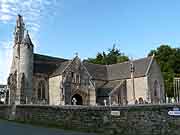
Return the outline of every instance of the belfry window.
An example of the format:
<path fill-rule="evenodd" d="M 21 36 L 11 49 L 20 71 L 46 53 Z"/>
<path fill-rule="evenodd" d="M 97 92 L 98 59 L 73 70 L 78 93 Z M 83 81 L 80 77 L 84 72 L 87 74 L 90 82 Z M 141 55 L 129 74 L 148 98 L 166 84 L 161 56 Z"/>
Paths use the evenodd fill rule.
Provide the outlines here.
<path fill-rule="evenodd" d="M 45 85 L 44 81 L 40 81 L 38 85 L 38 99 L 41 100 L 45 99 Z"/>

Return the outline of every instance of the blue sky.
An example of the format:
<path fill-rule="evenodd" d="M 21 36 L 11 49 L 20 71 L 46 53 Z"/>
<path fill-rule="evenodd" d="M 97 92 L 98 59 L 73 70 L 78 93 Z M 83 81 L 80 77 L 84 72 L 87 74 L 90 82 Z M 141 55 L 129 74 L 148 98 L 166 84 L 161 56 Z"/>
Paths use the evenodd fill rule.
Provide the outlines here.
<path fill-rule="evenodd" d="M 168 44 L 175 48 L 180 46 L 180 0 L 25 0 L 0 0 L 0 83 L 4 83 L 7 77 L 11 63 L 12 51 L 11 47 L 12 47 L 13 34 L 16 16 L 19 12 L 24 16 L 26 24 L 35 45 L 35 50 L 36 52 L 54 56 L 69 58 L 73 58 L 75 53 L 78 52 L 80 57 L 83 59 L 90 57 L 94 57 L 98 51 L 108 50 L 114 43 L 123 52 L 127 55 L 134 58 L 139 58 L 147 56 L 148 52 L 162 44 Z"/>

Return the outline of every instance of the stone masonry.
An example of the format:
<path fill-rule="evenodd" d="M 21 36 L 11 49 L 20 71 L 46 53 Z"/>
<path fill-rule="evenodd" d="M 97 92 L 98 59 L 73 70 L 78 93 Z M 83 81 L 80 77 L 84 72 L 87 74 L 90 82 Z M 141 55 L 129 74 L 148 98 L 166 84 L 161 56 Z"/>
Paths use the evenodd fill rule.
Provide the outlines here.
<path fill-rule="evenodd" d="M 96 132 L 101 133 L 104 135 L 163 135 L 179 135 L 180 131 L 180 116 L 172 116 L 168 115 L 168 111 L 176 107 L 180 108 L 180 105 L 175 104 L 173 105 L 139 105 L 135 106 L 115 107 L 105 107 L 101 106 L 97 107 L 83 106 L 48 106 L 26 105 L 16 105 L 16 111 L 15 120 L 17 121 L 26 122 L 44 125 L 53 126 L 66 129 L 81 130 L 92 132 Z M 0 106 L 0 118 L 7 118 L 8 111 L 11 107 L 3 105 L 4 106 Z M 118 112 L 119 110 L 120 116 L 112 115 L 113 113 L 112 111 Z"/>

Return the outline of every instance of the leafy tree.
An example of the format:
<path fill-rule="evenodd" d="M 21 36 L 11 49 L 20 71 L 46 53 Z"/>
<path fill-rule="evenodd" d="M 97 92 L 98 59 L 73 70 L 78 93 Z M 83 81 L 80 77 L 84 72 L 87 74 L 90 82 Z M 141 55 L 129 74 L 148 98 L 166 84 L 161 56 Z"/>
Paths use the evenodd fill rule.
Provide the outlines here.
<path fill-rule="evenodd" d="M 85 61 L 95 64 L 100 64 L 107 65 L 111 64 L 120 63 L 126 61 L 127 61 L 130 59 L 122 53 L 121 54 L 120 50 L 116 48 L 115 43 L 112 48 L 113 49 L 108 49 L 108 52 L 106 53 L 103 51 L 102 53 L 98 52 L 96 56 L 96 58 L 87 58 L 89 59 Z"/>
<path fill-rule="evenodd" d="M 165 85 L 165 90 L 167 94 L 168 97 L 173 97 L 173 78 L 176 76 L 180 76 L 180 49 L 178 48 L 172 48 L 168 45 L 162 45 L 155 50 L 151 50 L 149 54 L 149 56 L 155 54 L 155 57 L 160 66 L 161 70 L 163 74 Z"/>
<path fill-rule="evenodd" d="M 175 56 L 174 65 L 174 72 L 175 72 L 177 77 L 180 77 L 180 48 L 177 48 L 175 52 Z"/>
<path fill-rule="evenodd" d="M 103 63 L 103 55 L 102 54 L 98 52 L 97 56 L 96 54 L 96 59 L 92 58 L 88 58 L 88 61 L 92 63 L 101 64 Z"/>

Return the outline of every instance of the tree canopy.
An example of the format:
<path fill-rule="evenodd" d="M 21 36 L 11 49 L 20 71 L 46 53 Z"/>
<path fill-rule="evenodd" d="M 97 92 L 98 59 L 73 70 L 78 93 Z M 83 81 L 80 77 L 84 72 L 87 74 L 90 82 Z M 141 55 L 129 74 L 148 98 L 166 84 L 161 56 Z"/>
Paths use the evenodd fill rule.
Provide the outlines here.
<path fill-rule="evenodd" d="M 180 77 L 180 48 L 173 48 L 168 45 L 162 45 L 153 51 L 152 49 L 148 55 L 150 56 L 154 54 L 157 61 L 160 66 L 161 70 L 163 74 L 165 85 L 165 90 L 167 94 L 168 98 L 169 97 L 175 96 L 173 94 L 173 78 L 176 77 Z"/>
<path fill-rule="evenodd" d="M 126 61 L 130 60 L 129 59 L 127 55 L 126 57 L 121 51 L 120 53 L 120 49 L 116 48 L 115 43 L 111 49 L 108 49 L 107 53 L 103 51 L 102 53 L 98 52 L 95 58 L 89 58 L 85 61 L 95 64 L 100 64 L 107 65 L 111 64 L 120 63 Z"/>

